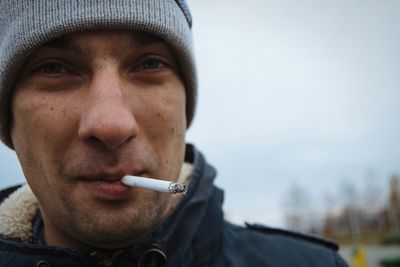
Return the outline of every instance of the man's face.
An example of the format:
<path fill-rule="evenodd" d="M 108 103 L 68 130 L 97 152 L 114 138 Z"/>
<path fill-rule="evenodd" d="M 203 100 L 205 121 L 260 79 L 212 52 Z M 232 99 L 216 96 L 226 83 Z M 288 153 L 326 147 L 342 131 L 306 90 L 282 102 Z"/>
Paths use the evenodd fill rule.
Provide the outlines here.
<path fill-rule="evenodd" d="M 70 247 L 89 246 L 116 248 L 131 244 L 157 224 L 165 213 L 170 199 L 168 194 L 123 186 L 119 181 L 125 174 L 174 180 L 178 177 L 184 156 L 184 136 L 186 127 L 184 86 L 179 76 L 177 63 L 171 50 L 166 44 L 153 36 L 125 31 L 97 31 L 70 35 L 48 43 L 37 50 L 28 58 L 15 86 L 12 101 L 12 117 L 11 134 L 13 143 L 28 182 L 39 201 L 45 225 L 45 239 L 48 244 Z"/>

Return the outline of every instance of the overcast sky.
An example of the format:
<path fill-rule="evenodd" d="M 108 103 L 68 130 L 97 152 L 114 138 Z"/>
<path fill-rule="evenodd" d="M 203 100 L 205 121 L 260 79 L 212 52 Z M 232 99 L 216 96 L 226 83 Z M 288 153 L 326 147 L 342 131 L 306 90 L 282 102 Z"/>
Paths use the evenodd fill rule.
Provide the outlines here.
<path fill-rule="evenodd" d="M 291 184 L 296 183 L 309 190 L 311 205 L 320 205 L 326 192 L 338 196 L 343 183 L 362 184 L 368 176 L 381 188 L 385 188 L 389 175 L 400 172 L 400 47 L 400 1 L 337 0 L 333 1 L 202 0 L 190 2 L 194 18 L 194 33 L 200 77 L 200 94 L 196 120 L 188 136 L 207 156 L 219 171 L 218 185 L 226 189 L 226 212 L 236 221 L 247 220 L 282 226 L 284 222 L 282 211 Z"/>
<path fill-rule="evenodd" d="M 188 140 L 196 145 L 218 171 L 217 184 L 225 190 L 225 208 L 228 218 L 236 222 L 246 221 L 263 223 L 275 226 L 284 226 L 284 204 L 290 186 L 295 183 L 307 189 L 310 196 L 310 207 L 321 207 L 324 193 L 339 196 L 338 191 L 343 183 L 362 184 L 366 177 L 373 179 L 378 188 L 385 188 L 388 177 L 394 173 L 400 174 L 400 125 L 398 117 L 400 113 L 400 0 L 337 0 L 333 1 L 265 0 L 190 0 L 189 4 L 194 18 L 194 35 L 199 74 L 199 100 L 195 121 L 188 133 Z M 0 187 L 24 181 L 13 152 L 3 146 L 0 149 Z"/>

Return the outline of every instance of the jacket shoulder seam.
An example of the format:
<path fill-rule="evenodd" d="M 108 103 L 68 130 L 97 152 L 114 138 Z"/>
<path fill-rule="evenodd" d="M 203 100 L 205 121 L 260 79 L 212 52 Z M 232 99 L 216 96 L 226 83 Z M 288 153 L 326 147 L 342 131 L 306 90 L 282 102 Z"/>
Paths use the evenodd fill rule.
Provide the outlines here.
<path fill-rule="evenodd" d="M 268 227 L 263 225 L 257 224 L 253 224 L 245 223 L 247 228 L 247 229 L 271 235 L 277 235 L 284 236 L 295 239 L 300 240 L 306 241 L 312 243 L 317 244 L 335 251 L 338 251 L 339 247 L 335 242 L 331 241 L 319 236 L 310 234 L 302 233 L 276 228 Z"/>

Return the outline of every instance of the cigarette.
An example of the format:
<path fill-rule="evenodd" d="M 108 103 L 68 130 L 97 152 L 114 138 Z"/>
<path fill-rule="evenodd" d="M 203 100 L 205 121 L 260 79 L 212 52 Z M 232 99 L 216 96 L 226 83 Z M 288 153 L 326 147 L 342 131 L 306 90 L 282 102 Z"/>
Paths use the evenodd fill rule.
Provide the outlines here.
<path fill-rule="evenodd" d="M 164 192 L 168 193 L 173 194 L 181 193 L 186 194 L 188 189 L 186 185 L 158 179 L 154 179 L 135 176 L 131 176 L 127 175 L 122 178 L 121 182 L 124 184 L 129 186 L 142 188 L 160 192 Z"/>

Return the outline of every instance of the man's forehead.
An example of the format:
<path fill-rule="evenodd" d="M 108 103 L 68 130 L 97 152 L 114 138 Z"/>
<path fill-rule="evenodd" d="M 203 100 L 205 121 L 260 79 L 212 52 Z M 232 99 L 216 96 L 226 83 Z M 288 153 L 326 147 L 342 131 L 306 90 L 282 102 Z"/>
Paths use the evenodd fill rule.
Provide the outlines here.
<path fill-rule="evenodd" d="M 62 49 L 71 50 L 77 53 L 83 53 L 81 45 L 81 41 L 90 36 L 92 36 L 95 34 L 100 34 L 103 36 L 108 36 L 110 41 L 117 35 L 122 33 L 128 42 L 129 47 L 142 47 L 156 43 L 165 43 L 161 38 L 153 34 L 145 32 L 135 31 L 120 31 L 116 30 L 114 31 L 91 31 L 71 34 L 62 36 L 58 38 L 53 39 L 43 44 L 41 47 L 55 48 Z M 116 41 L 120 42 L 120 39 L 116 39 Z"/>

